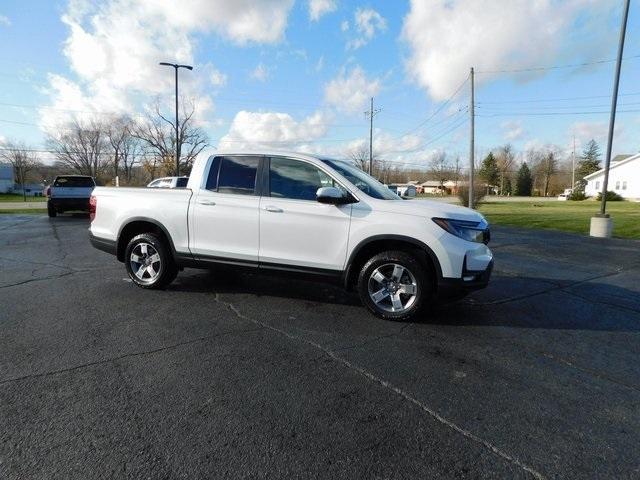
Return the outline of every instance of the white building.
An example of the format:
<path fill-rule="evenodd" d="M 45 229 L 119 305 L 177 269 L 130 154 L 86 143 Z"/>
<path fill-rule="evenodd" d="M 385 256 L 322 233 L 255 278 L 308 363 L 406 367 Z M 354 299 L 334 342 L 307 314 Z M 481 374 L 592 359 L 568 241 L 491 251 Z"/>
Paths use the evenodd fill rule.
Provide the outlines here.
<path fill-rule="evenodd" d="M 14 182 L 14 173 L 13 168 L 11 164 L 0 163 L 0 193 L 8 193 L 13 190 Z"/>
<path fill-rule="evenodd" d="M 640 154 L 636 154 L 620 160 L 613 159 L 610 166 L 608 185 L 608 190 L 618 194 L 626 199 L 635 200 L 640 200 Z M 604 168 L 598 171 L 584 177 L 587 182 L 584 193 L 588 196 L 594 197 L 601 193 L 604 179 Z"/>

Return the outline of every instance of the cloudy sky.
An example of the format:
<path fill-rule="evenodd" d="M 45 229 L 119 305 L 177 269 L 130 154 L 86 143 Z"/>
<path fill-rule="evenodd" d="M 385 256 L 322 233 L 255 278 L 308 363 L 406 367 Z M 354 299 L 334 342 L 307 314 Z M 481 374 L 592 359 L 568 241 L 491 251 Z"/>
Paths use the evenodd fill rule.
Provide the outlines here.
<path fill-rule="evenodd" d="M 193 72 L 181 71 L 181 89 L 198 104 L 197 120 L 209 135 L 211 144 L 220 148 L 270 147 L 342 155 L 368 140 L 368 121 L 364 115 L 372 95 L 381 111 L 375 118 L 375 146 L 388 160 L 421 165 L 436 148 L 468 156 L 469 67 L 476 68 L 477 134 L 478 155 L 507 141 L 519 148 L 549 144 L 567 147 L 575 134 L 578 146 L 593 137 L 604 143 L 617 42 L 622 0 L 437 0 L 391 1 L 301 0 L 74 0 L 66 1 L 4 0 L 0 5 L 0 140 L 21 140 L 42 149 L 46 132 L 73 118 L 126 113 L 137 115 L 156 98 L 172 113 L 173 71 L 157 65 L 161 60 L 195 65 Z M 632 2 L 621 84 L 620 112 L 614 152 L 634 152 L 640 149 L 640 16 L 637 2 Z"/>

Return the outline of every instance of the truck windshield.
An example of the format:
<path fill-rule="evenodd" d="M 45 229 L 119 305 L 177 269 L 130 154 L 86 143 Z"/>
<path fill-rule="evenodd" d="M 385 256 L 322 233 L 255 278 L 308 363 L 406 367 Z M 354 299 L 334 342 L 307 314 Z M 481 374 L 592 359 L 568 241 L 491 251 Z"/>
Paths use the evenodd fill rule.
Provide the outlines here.
<path fill-rule="evenodd" d="M 346 178 L 360 190 L 371 197 L 382 200 L 401 200 L 401 198 L 384 185 L 372 177 L 348 162 L 330 159 L 320 159 L 325 163 L 331 167 Z"/>
<path fill-rule="evenodd" d="M 53 185 L 55 187 L 94 187 L 95 185 L 94 181 L 91 177 L 73 176 L 63 176 L 61 177 L 57 177 Z"/>

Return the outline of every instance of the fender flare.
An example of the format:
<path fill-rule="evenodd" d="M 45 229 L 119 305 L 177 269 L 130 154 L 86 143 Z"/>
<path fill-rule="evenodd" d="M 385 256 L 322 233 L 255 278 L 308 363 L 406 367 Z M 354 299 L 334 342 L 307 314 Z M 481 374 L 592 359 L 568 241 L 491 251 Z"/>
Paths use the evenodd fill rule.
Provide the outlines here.
<path fill-rule="evenodd" d="M 160 222 L 154 219 L 147 217 L 134 217 L 127 219 L 126 223 L 120 226 L 117 236 L 116 244 L 117 246 L 117 257 L 121 262 L 124 254 L 124 248 L 127 246 L 121 245 L 121 236 L 123 231 L 131 224 L 137 222 L 144 222 L 152 224 L 159 228 L 168 240 L 171 252 L 174 258 L 176 259 L 178 254 L 176 250 L 171 236 L 165 226 Z"/>
<path fill-rule="evenodd" d="M 352 251 L 347 262 L 343 277 L 343 283 L 346 289 L 349 287 L 352 272 L 351 272 L 353 265 L 355 259 L 364 247 L 374 242 L 384 240 L 388 240 L 405 242 L 410 244 L 425 252 L 429 257 L 434 267 L 437 278 L 436 279 L 437 283 L 442 277 L 442 271 L 439 259 L 433 250 L 425 243 L 412 237 L 402 235 L 390 234 L 381 234 L 368 237 L 360 242 Z"/>

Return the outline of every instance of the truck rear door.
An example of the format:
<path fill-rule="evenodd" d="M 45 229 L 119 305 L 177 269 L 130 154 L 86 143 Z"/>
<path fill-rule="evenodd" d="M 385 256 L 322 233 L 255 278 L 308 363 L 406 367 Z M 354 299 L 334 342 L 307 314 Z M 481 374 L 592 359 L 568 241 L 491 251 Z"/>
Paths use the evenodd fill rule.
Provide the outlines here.
<path fill-rule="evenodd" d="M 197 259 L 216 261 L 238 261 L 244 263 L 257 263 L 259 246 L 259 213 L 260 191 L 256 183 L 259 169 L 264 159 L 260 156 L 221 156 L 210 158 L 201 183 L 195 190 L 191 203 L 189 219 L 190 235 L 190 250 Z"/>

